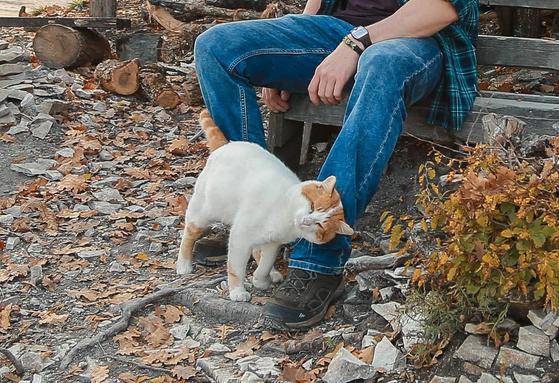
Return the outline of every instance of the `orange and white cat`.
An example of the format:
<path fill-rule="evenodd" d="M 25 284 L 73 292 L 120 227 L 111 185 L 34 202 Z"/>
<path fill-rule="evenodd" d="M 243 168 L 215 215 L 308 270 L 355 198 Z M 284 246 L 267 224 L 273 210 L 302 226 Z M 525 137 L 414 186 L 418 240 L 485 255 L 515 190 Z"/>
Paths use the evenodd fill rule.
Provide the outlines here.
<path fill-rule="evenodd" d="M 353 235 L 353 230 L 344 220 L 343 207 L 335 186 L 336 179 L 332 176 L 323 181 L 302 181 L 277 158 L 256 144 L 245 142 L 228 142 L 205 109 L 200 115 L 200 123 L 206 135 L 211 154 L 204 169 L 199 176 L 187 208 L 185 226 L 176 265 L 177 274 L 187 274 L 192 272 L 192 251 L 194 243 L 211 223 L 220 222 L 231 225 L 228 250 L 228 282 L 230 299 L 234 301 L 249 301 L 251 297 L 244 287 L 244 282 L 248 260 L 252 253 L 259 264 L 253 275 L 253 284 L 256 288 L 265 289 L 282 280 L 282 276 L 273 266 L 280 246 L 302 238 L 317 244 L 325 243 L 333 239 L 336 234 Z"/>

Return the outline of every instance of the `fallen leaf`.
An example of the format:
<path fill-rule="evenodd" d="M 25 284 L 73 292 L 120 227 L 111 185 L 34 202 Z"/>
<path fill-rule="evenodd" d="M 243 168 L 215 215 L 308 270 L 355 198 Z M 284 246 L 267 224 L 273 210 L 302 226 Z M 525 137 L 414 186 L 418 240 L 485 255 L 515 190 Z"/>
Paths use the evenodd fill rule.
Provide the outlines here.
<path fill-rule="evenodd" d="M 90 379 L 92 383 L 100 383 L 104 381 L 109 375 L 109 367 L 107 366 L 97 366 L 92 370 Z"/>
<path fill-rule="evenodd" d="M 61 315 L 51 312 L 44 312 L 46 313 L 41 313 L 41 318 L 42 318 L 39 322 L 39 324 L 44 324 L 55 325 L 63 323 L 68 319 L 69 315 L 70 314 L 61 314 Z"/>
<path fill-rule="evenodd" d="M 12 304 L 8 304 L 1 310 L 0 311 L 0 330 L 4 331 L 9 329 L 10 327 L 10 317 L 11 313 L 18 307 Z"/>
<path fill-rule="evenodd" d="M 67 174 L 57 185 L 57 189 L 61 191 L 65 190 L 70 191 L 74 193 L 79 193 L 87 190 L 88 186 L 86 181 L 82 175 Z"/>
<path fill-rule="evenodd" d="M 185 139 L 187 138 L 181 137 L 183 138 L 178 138 L 172 141 L 168 149 L 169 152 L 175 155 L 182 156 L 183 156 L 189 153 L 188 148 L 189 150 L 189 142 Z"/>
<path fill-rule="evenodd" d="M 193 367 L 189 366 L 181 366 L 177 365 L 171 370 L 173 376 L 179 379 L 182 379 L 187 380 L 195 376 L 196 375 L 196 371 Z"/>

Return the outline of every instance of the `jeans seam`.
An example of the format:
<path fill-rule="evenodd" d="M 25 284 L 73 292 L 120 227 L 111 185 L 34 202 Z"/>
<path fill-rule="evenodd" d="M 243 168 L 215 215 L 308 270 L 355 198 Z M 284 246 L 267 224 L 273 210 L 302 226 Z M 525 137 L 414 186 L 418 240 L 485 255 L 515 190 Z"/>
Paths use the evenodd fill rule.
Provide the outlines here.
<path fill-rule="evenodd" d="M 306 267 L 308 268 L 304 270 L 314 271 L 318 271 L 318 270 L 335 272 L 344 270 L 344 266 L 336 267 L 317 265 L 317 264 L 305 261 L 297 260 L 291 260 L 289 261 L 289 265 L 290 267 L 299 268 Z"/>
<path fill-rule="evenodd" d="M 260 49 L 248 52 L 236 58 L 228 67 L 227 71 L 232 74 L 235 67 L 242 61 L 255 56 L 271 54 L 297 55 L 312 54 L 328 54 L 332 51 L 321 48 L 296 49 L 292 49 L 267 48 L 265 48 L 267 49 Z"/>
<path fill-rule="evenodd" d="M 361 183 L 357 192 L 357 197 L 361 197 L 361 194 L 372 173 L 377 162 L 380 156 L 383 151 L 389 136 L 394 119 L 397 111 L 400 105 L 404 100 L 403 96 L 393 109 L 391 115 L 387 130 L 380 147 L 375 158 L 372 163 L 370 168 L 368 172 Z M 439 54 L 428 61 L 420 68 L 408 76 L 404 81 L 400 89 L 400 93 L 402 93 L 404 89 L 410 81 L 421 73 L 428 69 L 437 59 L 441 59 Z"/>
<path fill-rule="evenodd" d="M 241 121 L 242 129 L 242 137 L 243 141 L 248 141 L 248 124 L 247 111 L 246 98 L 245 91 L 242 86 L 238 85 L 240 96 Z"/>

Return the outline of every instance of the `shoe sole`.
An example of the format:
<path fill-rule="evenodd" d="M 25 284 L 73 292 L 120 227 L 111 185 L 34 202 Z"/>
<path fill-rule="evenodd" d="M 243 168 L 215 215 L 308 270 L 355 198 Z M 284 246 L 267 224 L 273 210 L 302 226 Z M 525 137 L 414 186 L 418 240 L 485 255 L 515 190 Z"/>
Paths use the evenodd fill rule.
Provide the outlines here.
<path fill-rule="evenodd" d="M 286 331 L 293 330 L 302 330 L 313 326 L 321 321 L 324 317 L 328 309 L 334 301 L 338 299 L 344 292 L 345 288 L 344 280 L 342 279 L 341 283 L 338 286 L 332 295 L 329 301 L 320 312 L 305 321 L 293 323 L 283 323 L 276 318 L 275 317 L 265 316 L 263 320 L 264 327 L 280 330 Z"/>

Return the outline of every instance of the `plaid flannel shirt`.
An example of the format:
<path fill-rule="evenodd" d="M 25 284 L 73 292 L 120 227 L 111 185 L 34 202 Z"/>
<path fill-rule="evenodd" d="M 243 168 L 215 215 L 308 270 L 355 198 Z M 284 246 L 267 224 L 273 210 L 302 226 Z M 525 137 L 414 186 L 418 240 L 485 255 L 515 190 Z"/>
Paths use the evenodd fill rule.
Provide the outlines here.
<path fill-rule="evenodd" d="M 477 94 L 477 61 L 475 51 L 475 46 L 478 32 L 479 4 L 478 0 L 448 0 L 453 4 L 459 16 L 459 20 L 440 31 L 433 36 L 439 44 L 444 58 L 444 74 L 439 84 L 431 96 L 431 103 L 427 123 L 442 126 L 447 129 L 456 131 L 461 129 L 464 120 L 472 108 Z M 331 14 L 340 0 L 322 0 L 320 14 Z M 402 5 L 410 0 L 398 0 Z"/>

